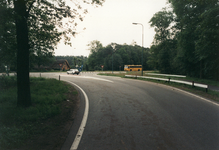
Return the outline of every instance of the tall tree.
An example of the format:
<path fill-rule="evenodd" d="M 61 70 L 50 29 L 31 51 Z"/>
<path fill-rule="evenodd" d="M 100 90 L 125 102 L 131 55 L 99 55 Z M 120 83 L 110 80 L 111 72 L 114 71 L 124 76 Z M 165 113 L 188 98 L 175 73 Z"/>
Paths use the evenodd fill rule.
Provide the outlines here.
<path fill-rule="evenodd" d="M 156 33 L 154 39 L 154 43 L 157 44 L 158 44 L 166 40 L 166 39 L 170 39 L 171 37 L 171 22 L 172 24 L 174 20 L 173 13 L 170 11 L 165 10 L 167 9 L 163 9 L 163 10 L 156 13 L 154 15 L 150 20 L 149 22 L 151 27 L 155 27 L 155 29 L 154 29 Z"/>
<path fill-rule="evenodd" d="M 217 80 L 219 80 L 219 15 L 218 17 L 219 11 L 219 2 L 217 5 L 216 2 L 213 6 L 213 4 L 209 5 L 206 9 L 199 17 L 200 21 L 200 25 L 196 28 L 195 32 L 198 36 L 198 40 L 195 44 L 195 54 L 200 64 L 200 78 L 204 77 L 213 78 Z"/>
<path fill-rule="evenodd" d="M 25 0 L 15 0 L 14 3 L 14 8 L 16 15 L 15 21 L 16 25 L 17 45 L 17 106 L 22 106 L 26 107 L 31 105 L 30 87 L 29 80 L 29 47 L 28 32 L 28 28 L 27 23 L 28 15 L 26 9 L 27 9 Z"/>
<path fill-rule="evenodd" d="M 170 73 L 173 71 L 173 67 L 171 61 L 174 57 L 174 50 L 176 51 L 176 49 L 174 49 L 174 45 L 177 43 L 174 42 L 175 40 L 173 35 L 174 31 L 172 26 L 174 20 L 174 16 L 172 12 L 165 9 L 163 9 L 163 10 L 156 13 L 151 19 L 149 23 L 150 23 L 151 27 L 152 27 L 156 28 L 154 29 L 156 33 L 155 35 L 153 44 L 151 48 L 151 54 L 149 58 L 148 63 L 151 67 L 155 69 L 159 69 L 162 73 Z"/>
<path fill-rule="evenodd" d="M 201 0 L 193 1 L 189 0 L 179 1 L 173 0 L 169 0 L 172 6 L 173 11 L 176 15 L 176 23 L 178 28 L 177 39 L 178 43 L 177 50 L 177 61 L 181 63 L 182 68 L 186 73 L 187 75 L 192 76 L 199 77 L 212 78 L 213 76 L 217 76 L 218 72 L 216 68 L 218 68 L 218 59 L 213 56 L 218 55 L 218 42 L 219 44 L 218 35 L 218 4 L 219 6 L 218 0 Z"/>
<path fill-rule="evenodd" d="M 62 35 L 65 39 L 66 43 L 69 43 L 71 36 L 75 34 L 74 28 L 78 23 L 74 22 L 77 15 L 80 20 L 83 20 L 83 16 L 76 10 L 81 10 L 82 8 L 79 2 L 75 2 L 76 9 L 71 9 L 71 7 L 67 5 L 64 0 L 56 0 L 52 2 L 48 0 L 14 0 L 14 7 L 15 17 L 17 45 L 17 83 L 18 91 L 17 104 L 18 106 L 27 107 L 31 105 L 30 89 L 29 80 L 29 59 L 30 49 L 29 36 L 28 34 L 30 30 L 34 30 L 34 27 L 31 28 L 31 22 L 28 29 L 28 19 L 37 20 L 36 15 L 40 16 L 40 20 L 38 22 L 37 27 L 44 28 L 48 28 L 52 27 L 54 30 L 54 24 L 57 29 L 62 31 L 58 37 Z M 105 0 L 85 0 L 84 3 L 101 5 Z M 63 18 L 70 18 L 70 21 L 64 25 L 62 22 Z M 87 12 L 87 10 L 84 10 L 85 15 Z M 36 14 L 31 16 L 31 13 Z M 53 31 L 56 32 L 57 34 L 57 30 Z M 55 40 L 57 39 L 52 39 Z"/>

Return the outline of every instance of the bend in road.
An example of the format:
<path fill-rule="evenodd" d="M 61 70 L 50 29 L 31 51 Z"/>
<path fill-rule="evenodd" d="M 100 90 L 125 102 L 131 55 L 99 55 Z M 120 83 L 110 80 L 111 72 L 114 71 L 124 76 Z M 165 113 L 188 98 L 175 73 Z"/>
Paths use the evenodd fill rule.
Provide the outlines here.
<path fill-rule="evenodd" d="M 125 79 L 110 77 L 96 77 L 92 79 L 93 75 L 86 74 L 90 77 L 75 77 L 61 76 L 61 79 L 67 80 L 75 83 L 81 87 L 86 92 L 90 102 L 89 115 L 86 127 L 80 143 L 78 149 L 96 149 L 125 149 L 129 150 L 136 149 L 136 150 L 143 149 L 208 149 L 215 150 L 219 149 L 219 107 L 213 103 L 208 102 L 180 91 L 164 86 L 162 86 L 147 82 L 138 82 L 135 80 Z M 50 77 L 57 77 L 57 75 L 51 76 Z M 98 80 L 97 78 L 101 78 L 103 80 Z M 107 82 L 107 80 L 111 81 L 113 82 Z"/>

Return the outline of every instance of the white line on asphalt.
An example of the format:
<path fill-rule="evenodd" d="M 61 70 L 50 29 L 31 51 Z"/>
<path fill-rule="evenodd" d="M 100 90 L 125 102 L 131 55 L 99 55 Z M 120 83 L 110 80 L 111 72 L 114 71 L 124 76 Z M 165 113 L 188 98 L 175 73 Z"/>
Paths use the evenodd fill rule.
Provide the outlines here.
<path fill-rule="evenodd" d="M 208 102 L 215 105 L 219 106 L 219 103 L 213 101 L 200 96 L 194 94 L 180 89 L 176 88 L 173 88 L 179 91 L 183 92 L 189 95 L 191 95 L 198 98 Z"/>
<path fill-rule="evenodd" d="M 113 81 L 105 79 L 93 77 L 86 77 L 84 78 L 89 78 L 99 80 L 105 81 L 113 83 Z"/>
<path fill-rule="evenodd" d="M 88 78 L 98 80 L 100 80 L 113 83 L 113 81 L 105 79 L 93 77 L 87 76 L 80 76 L 66 75 L 60 75 L 63 76 L 71 77 L 82 78 Z"/>
<path fill-rule="evenodd" d="M 72 145 L 70 149 L 71 150 L 77 150 L 78 147 L 84 131 L 86 124 L 88 116 L 89 108 L 89 101 L 87 96 L 83 89 L 76 84 L 72 82 L 64 80 L 62 80 L 68 82 L 74 85 L 79 88 L 82 92 L 85 98 L 85 109 L 83 118 L 80 126 L 76 136 Z"/>

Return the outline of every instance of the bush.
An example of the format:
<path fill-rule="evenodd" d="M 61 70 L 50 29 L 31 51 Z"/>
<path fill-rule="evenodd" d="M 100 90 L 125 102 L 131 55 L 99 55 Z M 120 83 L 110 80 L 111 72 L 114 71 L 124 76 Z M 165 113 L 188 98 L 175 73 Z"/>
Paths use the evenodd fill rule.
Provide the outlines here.
<path fill-rule="evenodd" d="M 11 87 L 16 86 L 17 82 L 17 80 L 16 76 L 0 76 L 0 88 L 7 88 Z"/>

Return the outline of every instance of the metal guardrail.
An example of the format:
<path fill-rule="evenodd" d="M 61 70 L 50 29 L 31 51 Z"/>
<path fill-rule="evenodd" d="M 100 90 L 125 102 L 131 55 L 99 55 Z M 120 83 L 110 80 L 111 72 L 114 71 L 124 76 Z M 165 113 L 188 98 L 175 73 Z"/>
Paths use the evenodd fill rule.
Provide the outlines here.
<path fill-rule="evenodd" d="M 164 74 L 150 73 L 145 73 L 149 75 L 155 75 L 164 76 L 168 76 L 172 77 L 170 76 L 175 77 L 182 77 L 183 78 L 187 76 L 179 75 L 174 75 L 168 74 Z"/>
<path fill-rule="evenodd" d="M 170 82 L 174 82 L 183 84 L 190 85 L 194 87 L 196 87 L 205 88 L 207 93 L 208 89 L 208 85 L 198 83 L 194 83 L 194 81 L 191 82 L 187 81 L 175 80 L 168 78 L 170 79 L 160 78 L 149 77 L 143 76 L 129 75 L 125 75 L 125 77 L 138 78 L 143 78 L 157 80 L 161 81 L 159 80 Z"/>

